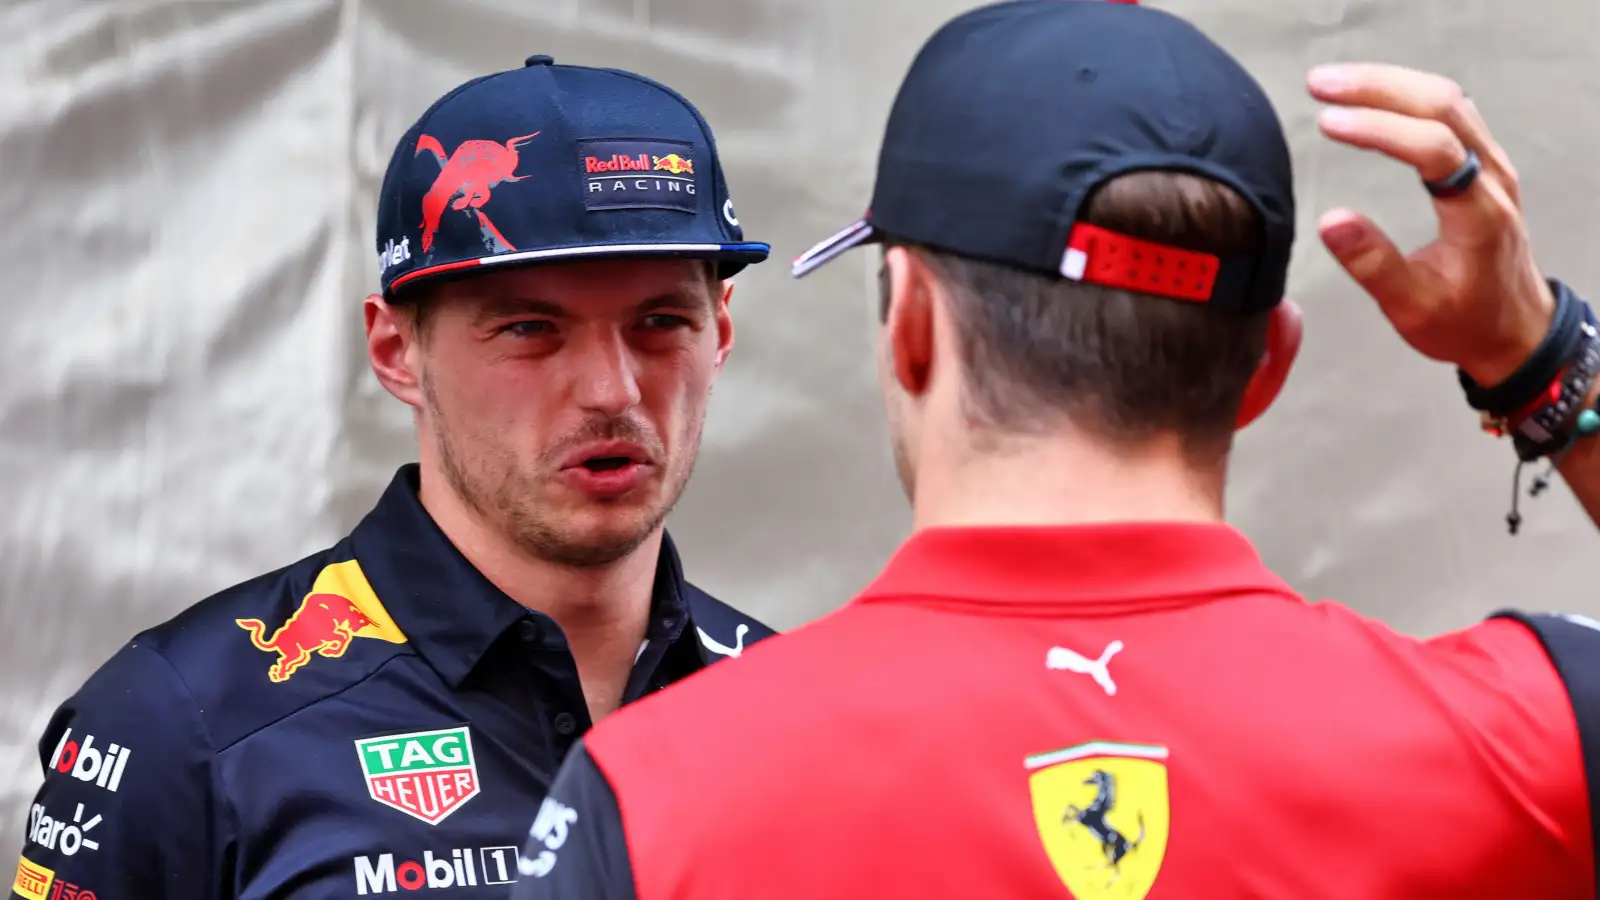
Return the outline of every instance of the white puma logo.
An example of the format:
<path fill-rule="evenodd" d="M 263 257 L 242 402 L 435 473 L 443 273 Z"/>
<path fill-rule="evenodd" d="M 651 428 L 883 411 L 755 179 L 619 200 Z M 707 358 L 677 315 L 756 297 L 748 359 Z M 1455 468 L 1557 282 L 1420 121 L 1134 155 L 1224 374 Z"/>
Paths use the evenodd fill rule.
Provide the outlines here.
<path fill-rule="evenodd" d="M 699 637 L 703 645 L 712 652 L 722 656 L 737 658 L 742 654 L 744 647 L 744 638 L 749 629 L 747 624 L 739 624 L 736 630 L 736 644 L 731 648 L 717 641 L 697 626 Z"/>
<path fill-rule="evenodd" d="M 1105 691 L 1109 695 L 1115 695 L 1117 688 L 1109 673 L 1108 667 L 1111 658 L 1123 649 L 1124 645 L 1120 640 L 1114 640 L 1107 645 L 1098 659 L 1091 660 L 1071 650 L 1057 646 L 1048 650 L 1046 664 L 1048 669 L 1069 671 L 1078 674 L 1089 674 Z"/>

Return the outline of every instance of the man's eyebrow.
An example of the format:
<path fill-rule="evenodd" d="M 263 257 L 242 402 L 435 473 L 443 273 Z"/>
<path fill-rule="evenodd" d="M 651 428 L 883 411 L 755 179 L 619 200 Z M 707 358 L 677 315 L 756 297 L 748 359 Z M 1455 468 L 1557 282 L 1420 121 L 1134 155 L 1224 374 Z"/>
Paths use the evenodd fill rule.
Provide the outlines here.
<path fill-rule="evenodd" d="M 556 303 L 531 297 L 496 297 L 479 299 L 473 318 L 476 324 L 483 324 L 496 319 L 519 315 L 535 314 L 556 318 L 564 318 L 569 316 L 568 310 Z"/>
<path fill-rule="evenodd" d="M 706 295 L 694 290 L 681 289 L 651 297 L 641 302 L 637 308 L 637 312 L 644 313 L 659 309 L 702 310 L 708 311 L 715 305 Z"/>

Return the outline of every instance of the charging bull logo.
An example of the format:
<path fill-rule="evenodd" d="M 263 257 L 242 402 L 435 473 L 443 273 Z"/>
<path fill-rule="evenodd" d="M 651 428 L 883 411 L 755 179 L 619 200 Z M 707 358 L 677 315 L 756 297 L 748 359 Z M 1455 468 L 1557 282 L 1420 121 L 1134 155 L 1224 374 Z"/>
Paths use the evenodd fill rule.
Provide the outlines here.
<path fill-rule="evenodd" d="M 676 175 L 687 174 L 694 174 L 693 161 L 674 153 L 663 157 L 657 156 L 653 158 L 654 170 L 661 171 L 666 171 Z"/>
<path fill-rule="evenodd" d="M 1073 896 L 1082 900 L 1142 900 L 1149 894 L 1162 864 L 1170 830 L 1165 747 L 1097 742 L 1028 758 L 1034 817 L 1044 848 L 1057 873 Z"/>
<path fill-rule="evenodd" d="M 398 644 L 405 643 L 407 639 L 380 603 L 355 560 L 326 566 L 318 575 L 311 589 L 294 612 L 268 638 L 266 624 L 258 619 L 236 619 L 236 623 L 247 632 L 255 649 L 277 654 L 277 660 L 268 667 L 268 678 L 275 683 L 283 682 L 310 662 L 314 654 L 336 659 L 344 654 L 355 638 L 374 638 Z"/>
<path fill-rule="evenodd" d="M 499 184 L 524 180 L 532 175 L 515 175 L 520 160 L 517 148 L 542 133 L 535 133 L 513 138 L 503 144 L 485 140 L 465 140 L 448 157 L 438 139 L 428 135 L 419 136 L 415 152 L 429 151 L 440 164 L 440 172 L 422 201 L 422 249 L 426 252 L 431 248 L 446 207 L 458 211 L 471 210 L 493 251 L 515 250 L 481 209 L 491 198 L 492 189 Z"/>

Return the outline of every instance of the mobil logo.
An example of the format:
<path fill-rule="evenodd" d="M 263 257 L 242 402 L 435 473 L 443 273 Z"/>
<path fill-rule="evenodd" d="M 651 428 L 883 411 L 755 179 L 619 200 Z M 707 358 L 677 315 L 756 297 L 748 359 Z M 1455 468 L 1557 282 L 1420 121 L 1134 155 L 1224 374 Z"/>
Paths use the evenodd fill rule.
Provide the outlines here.
<path fill-rule="evenodd" d="M 357 892 L 360 896 L 426 889 L 441 889 L 510 884 L 517 880 L 516 862 L 518 849 L 514 846 L 455 849 L 440 855 L 426 849 L 420 859 L 400 860 L 391 852 L 354 857 L 354 864 Z"/>
<path fill-rule="evenodd" d="M 61 736 L 50 761 L 50 767 L 60 773 L 69 774 L 75 779 L 93 784 L 114 793 L 118 790 L 131 750 L 114 742 L 103 742 L 97 748 L 95 735 L 85 734 L 79 739 L 74 738 L 72 729 L 68 728 Z"/>
<path fill-rule="evenodd" d="M 468 727 L 461 725 L 444 729 L 384 735 L 356 740 L 355 744 L 371 798 L 435 826 L 480 792 L 480 787 Z"/>

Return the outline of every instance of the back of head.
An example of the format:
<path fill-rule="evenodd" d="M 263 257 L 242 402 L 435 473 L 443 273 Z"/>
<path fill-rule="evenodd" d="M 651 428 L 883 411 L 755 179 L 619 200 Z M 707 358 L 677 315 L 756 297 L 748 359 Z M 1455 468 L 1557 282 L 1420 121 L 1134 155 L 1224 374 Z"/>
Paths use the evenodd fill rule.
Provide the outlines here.
<path fill-rule="evenodd" d="M 853 246 L 871 241 L 915 247 L 947 289 L 969 383 L 963 400 L 971 423 L 996 432 L 1034 432 L 1068 423 L 1121 447 L 1160 435 L 1176 435 L 1197 463 L 1214 463 L 1226 452 L 1244 394 L 1266 346 L 1270 313 L 1282 298 L 1295 226 L 1292 169 L 1282 127 L 1264 91 L 1236 60 L 1191 24 L 1160 10 L 1102 0 L 1012 0 L 970 10 L 942 26 L 920 50 L 896 96 L 885 132 L 868 216 L 796 260 L 794 273 L 803 275 Z"/>
<path fill-rule="evenodd" d="M 990 432 L 1036 434 L 1069 424 L 1119 448 L 1141 444 L 1160 435 L 1176 435 L 1196 466 L 1213 466 L 1228 452 L 1243 394 L 1265 351 L 1268 321 L 1266 311 L 1244 314 L 1162 296 L 1072 280 L 927 247 L 917 248 L 946 286 L 966 375 L 964 408 L 973 427 Z M 1142 241 L 1212 255 L 1250 255 L 1260 248 L 1260 223 L 1252 207 L 1229 186 L 1183 172 L 1138 171 L 1109 180 L 1088 199 L 1081 221 Z"/>

